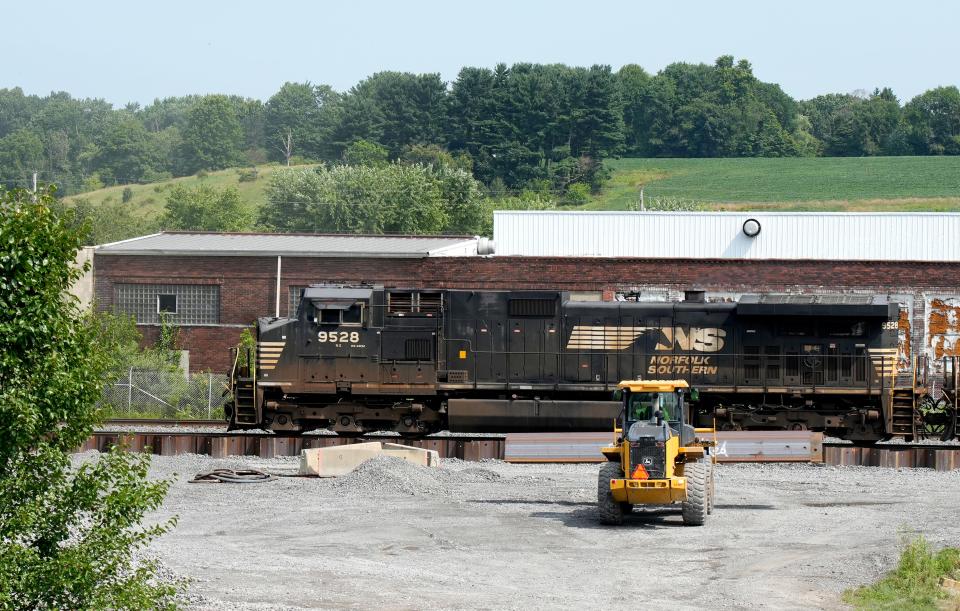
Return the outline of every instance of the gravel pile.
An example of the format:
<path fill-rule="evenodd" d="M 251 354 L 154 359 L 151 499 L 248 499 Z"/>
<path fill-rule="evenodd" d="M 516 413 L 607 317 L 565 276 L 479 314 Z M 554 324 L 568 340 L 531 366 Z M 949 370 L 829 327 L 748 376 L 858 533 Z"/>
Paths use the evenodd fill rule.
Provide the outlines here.
<path fill-rule="evenodd" d="M 393 456 L 382 455 L 363 462 L 351 472 L 334 480 L 332 485 L 335 490 L 344 494 L 366 496 L 381 494 L 424 495 L 450 496 L 456 494 L 459 488 L 466 484 L 491 483 L 501 479 L 501 475 L 493 470 L 477 467 L 471 467 L 460 469 L 451 469 L 443 467 L 424 467 Z"/>
<path fill-rule="evenodd" d="M 334 488 L 349 494 L 369 495 L 373 494 L 394 493 L 417 495 L 441 492 L 443 485 L 438 474 L 439 469 L 419 466 L 397 457 L 383 455 L 363 462 L 351 472 L 334 480 Z"/>

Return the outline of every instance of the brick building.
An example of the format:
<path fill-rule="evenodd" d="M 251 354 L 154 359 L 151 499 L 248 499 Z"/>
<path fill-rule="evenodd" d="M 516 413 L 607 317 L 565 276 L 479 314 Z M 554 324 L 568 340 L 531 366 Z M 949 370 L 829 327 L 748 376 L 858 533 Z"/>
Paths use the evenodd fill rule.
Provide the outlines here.
<path fill-rule="evenodd" d="M 878 247 L 869 235 L 892 236 L 918 217 L 949 233 L 960 215 L 901 215 L 864 221 L 862 231 L 843 226 L 854 217 L 813 214 L 775 216 L 760 214 L 693 215 L 675 226 L 676 215 L 639 214 L 641 224 L 606 241 L 595 220 L 608 227 L 637 222 L 636 213 L 619 223 L 609 215 L 582 214 L 569 219 L 537 213 L 496 213 L 495 222 L 496 254 L 487 254 L 493 246 L 481 238 L 425 236 L 419 237 L 164 233 L 98 247 L 93 258 L 96 306 L 134 314 L 147 341 L 157 338 L 161 310 L 181 327 L 182 346 L 190 351 L 191 368 L 224 371 L 228 366 L 228 349 L 237 343 L 239 333 L 259 316 L 291 313 L 302 287 L 319 282 L 368 282 L 390 287 L 475 289 L 551 288 L 572 291 L 575 298 L 614 300 L 627 293 L 644 300 L 676 300 L 689 289 L 704 290 L 708 300 L 736 299 L 740 294 L 761 292 L 806 294 L 851 293 L 888 295 L 901 303 L 902 357 L 920 353 L 933 357 L 957 353 L 960 323 L 960 254 L 922 244 L 913 249 L 899 244 Z M 862 241 L 858 249 L 835 241 L 841 238 Z M 663 221 L 675 224 L 664 232 Z M 809 241 L 796 239 L 808 231 Z"/>

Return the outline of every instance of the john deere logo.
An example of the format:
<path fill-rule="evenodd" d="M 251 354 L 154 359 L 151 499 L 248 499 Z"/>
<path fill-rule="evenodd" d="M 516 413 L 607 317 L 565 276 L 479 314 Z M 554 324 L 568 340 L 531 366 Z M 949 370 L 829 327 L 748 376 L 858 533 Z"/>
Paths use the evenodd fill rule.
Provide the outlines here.
<path fill-rule="evenodd" d="M 722 350 L 726 333 L 725 329 L 680 326 L 666 327 L 640 327 L 575 325 L 566 346 L 567 350 L 624 350 L 630 348 L 640 336 L 649 333 L 657 333 L 657 343 L 654 349 L 658 351 L 667 351 L 676 349 L 711 353 Z"/>

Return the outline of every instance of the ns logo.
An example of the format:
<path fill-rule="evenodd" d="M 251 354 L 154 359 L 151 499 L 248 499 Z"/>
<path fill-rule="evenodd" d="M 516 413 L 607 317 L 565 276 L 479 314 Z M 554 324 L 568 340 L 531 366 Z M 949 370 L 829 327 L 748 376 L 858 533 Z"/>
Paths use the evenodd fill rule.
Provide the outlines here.
<path fill-rule="evenodd" d="M 726 331 L 719 328 L 680 327 L 660 327 L 661 338 L 655 347 L 657 351 L 678 349 L 686 351 L 717 352 L 721 350 L 725 344 Z"/>
<path fill-rule="evenodd" d="M 655 334 L 656 340 L 654 351 L 670 351 L 675 349 L 708 353 L 718 352 L 724 348 L 726 332 L 723 328 L 678 326 L 660 327 L 646 327 L 583 325 L 575 325 L 568 340 L 566 350 L 630 350 L 639 338 L 647 334 Z"/>

